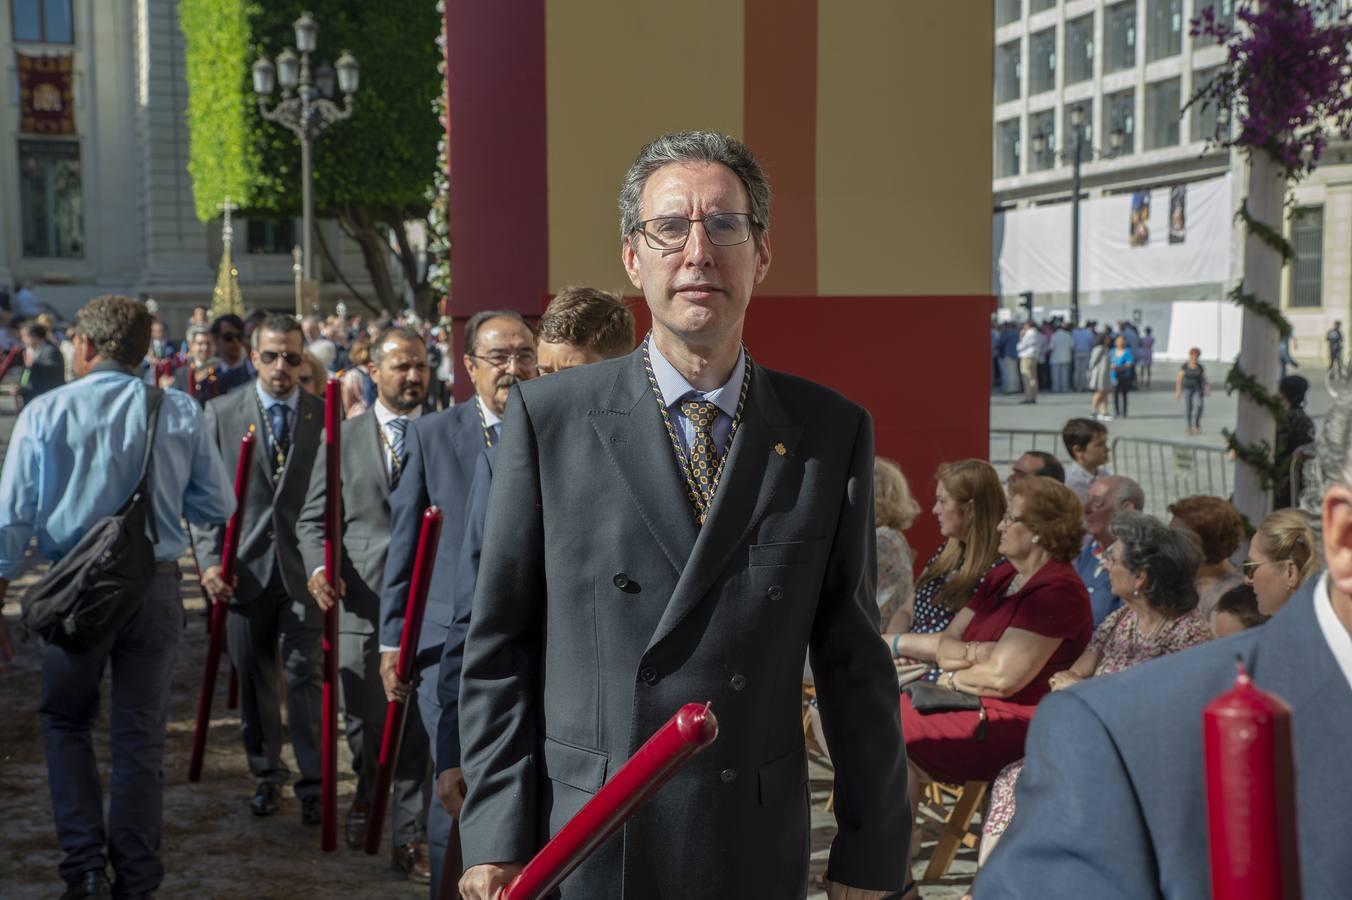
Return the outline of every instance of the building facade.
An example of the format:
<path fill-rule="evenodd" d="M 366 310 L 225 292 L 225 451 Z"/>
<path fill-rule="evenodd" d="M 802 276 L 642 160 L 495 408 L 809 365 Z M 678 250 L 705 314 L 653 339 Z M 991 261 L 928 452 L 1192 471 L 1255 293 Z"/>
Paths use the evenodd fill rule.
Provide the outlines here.
<path fill-rule="evenodd" d="M 1056 229 L 1050 235 L 1022 235 L 1024 242 L 1058 243 L 1052 252 L 1064 252 L 1072 242 L 1069 213 L 1077 138 L 1081 155 L 1080 310 L 1081 319 L 1134 319 L 1178 340 L 1180 350 L 1199 329 L 1207 334 L 1201 345 L 1219 357 L 1237 353 L 1239 314 L 1224 297 L 1243 277 L 1242 234 L 1232 221 L 1244 194 L 1244 159 L 1210 143 L 1218 128 L 1217 109 L 1199 103 L 1183 108 L 1225 61 L 1225 50 L 1210 36 L 1190 36 L 1191 23 L 1210 8 L 1218 21 L 1235 26 L 1235 0 L 995 0 L 993 183 L 996 205 L 995 290 L 1005 307 L 1017 307 L 1022 291 L 1033 290 L 1037 307 L 1049 312 L 1069 312 L 1071 283 L 1062 268 L 1028 266 L 1026 258 L 1001 257 L 1000 233 L 1036 222 L 1045 227 L 1052 213 L 1028 217 L 1028 210 L 1056 207 Z M 1297 329 L 1297 352 L 1311 357 L 1321 350 L 1316 339 L 1336 319 L 1348 320 L 1352 286 L 1352 153 L 1335 145 L 1313 177 L 1294 188 L 1288 230 L 1299 257 L 1285 272 L 1281 302 Z M 1191 202 L 1228 194 L 1228 206 L 1212 210 Z M 1143 239 L 1135 230 L 1143 207 L 1155 234 Z M 1105 229 L 1092 225 L 1107 216 Z"/>
<path fill-rule="evenodd" d="M 193 305 L 209 305 L 221 253 L 220 220 L 204 224 L 196 218 L 188 169 L 187 82 L 176 0 L 0 0 L 0 233 L 0 287 L 30 282 L 39 300 L 67 319 L 90 297 L 110 292 L 155 298 L 172 334 L 178 334 Z M 294 288 L 291 251 L 300 234 L 299 222 L 236 221 L 233 255 L 248 306 L 293 309 Z M 359 286 L 367 281 L 358 250 L 327 229 L 344 272 Z"/>

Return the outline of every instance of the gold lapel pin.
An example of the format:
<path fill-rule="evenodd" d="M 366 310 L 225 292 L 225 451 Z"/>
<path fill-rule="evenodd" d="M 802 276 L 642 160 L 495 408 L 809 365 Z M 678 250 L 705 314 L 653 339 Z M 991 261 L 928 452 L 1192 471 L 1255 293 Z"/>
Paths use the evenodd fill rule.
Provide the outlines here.
<path fill-rule="evenodd" d="M 786 456 L 788 451 L 784 444 L 781 442 L 775 445 L 773 449 L 780 456 Z"/>

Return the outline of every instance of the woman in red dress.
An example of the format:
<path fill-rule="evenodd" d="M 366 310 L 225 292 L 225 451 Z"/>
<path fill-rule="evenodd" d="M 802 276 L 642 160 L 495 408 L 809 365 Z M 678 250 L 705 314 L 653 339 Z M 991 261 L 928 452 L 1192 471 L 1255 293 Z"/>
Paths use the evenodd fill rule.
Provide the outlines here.
<path fill-rule="evenodd" d="M 1079 550 L 1083 534 L 1081 505 L 1073 491 L 1048 477 L 1021 477 L 1010 483 L 1008 511 L 1002 522 L 999 552 L 1009 561 L 991 571 L 971 601 L 940 635 L 905 635 L 899 651 L 903 655 L 937 663 L 943 671 L 938 685 L 981 698 L 981 710 L 918 714 L 907 695 L 901 697 L 901 715 L 908 756 L 910 800 L 914 813 L 922 783 L 933 780 L 959 784 L 973 780 L 993 780 L 1004 766 L 1022 757 L 1028 726 L 1038 702 L 1049 692 L 1049 676 L 1070 667 L 1086 648 L 1092 632 L 1092 616 L 1087 591 L 1071 564 Z"/>

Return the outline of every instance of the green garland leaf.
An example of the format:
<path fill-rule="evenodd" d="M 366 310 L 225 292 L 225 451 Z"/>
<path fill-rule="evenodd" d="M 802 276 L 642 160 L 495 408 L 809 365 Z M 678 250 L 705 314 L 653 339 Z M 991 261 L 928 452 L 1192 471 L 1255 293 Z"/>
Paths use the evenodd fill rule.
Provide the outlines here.
<path fill-rule="evenodd" d="M 1269 392 L 1256 378 L 1244 371 L 1237 357 L 1227 375 L 1225 383 L 1227 395 L 1238 392 L 1242 396 L 1265 408 L 1279 426 L 1285 422 L 1287 415 L 1287 409 L 1280 397 Z"/>
<path fill-rule="evenodd" d="M 1266 223 L 1254 218 L 1247 208 L 1247 197 L 1242 202 L 1239 210 L 1236 215 L 1236 219 L 1242 221 L 1250 233 L 1257 237 L 1280 255 L 1284 266 L 1295 257 L 1294 247 L 1285 239 L 1281 233 Z"/>
<path fill-rule="evenodd" d="M 1272 459 L 1272 448 L 1265 440 L 1256 444 L 1246 444 L 1238 440 L 1235 434 L 1228 429 L 1222 429 L 1222 435 L 1226 440 L 1229 448 L 1237 458 L 1257 471 L 1263 490 L 1270 490 L 1281 480 L 1278 468 Z"/>
<path fill-rule="evenodd" d="M 1234 288 L 1228 296 L 1233 303 L 1258 315 L 1269 320 L 1278 331 L 1282 339 L 1290 338 L 1292 331 L 1292 325 L 1276 306 L 1263 300 L 1254 294 L 1245 292 L 1242 283 Z"/>

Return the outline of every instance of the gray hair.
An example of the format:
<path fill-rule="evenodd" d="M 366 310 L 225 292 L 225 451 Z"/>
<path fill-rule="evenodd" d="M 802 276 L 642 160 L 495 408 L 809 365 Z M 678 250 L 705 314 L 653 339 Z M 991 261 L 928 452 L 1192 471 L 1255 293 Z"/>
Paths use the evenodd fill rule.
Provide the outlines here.
<path fill-rule="evenodd" d="M 1200 538 L 1188 529 L 1170 528 L 1152 517 L 1138 512 L 1124 512 L 1117 515 L 1111 523 L 1111 533 L 1122 546 L 1121 564 L 1132 573 L 1144 573 L 1148 581 L 1142 592 L 1150 605 L 1171 618 L 1196 609 L 1199 599 L 1195 585 L 1196 575 L 1204 557 Z"/>
<path fill-rule="evenodd" d="M 1116 489 L 1113 496 L 1113 504 L 1116 511 L 1121 511 L 1124 504 L 1131 503 L 1136 512 L 1144 512 L 1146 503 L 1143 489 L 1136 481 L 1128 477 L 1120 476 L 1112 476 L 1116 481 Z"/>
<path fill-rule="evenodd" d="M 426 349 L 426 342 L 420 333 L 414 328 L 403 326 L 390 326 L 380 331 L 376 339 L 370 346 L 370 362 L 379 365 L 384 355 L 383 347 L 389 340 L 399 340 L 419 345 Z"/>
<path fill-rule="evenodd" d="M 684 163 L 715 163 L 727 166 L 742 182 L 749 196 L 754 238 L 759 242 L 760 237 L 769 227 L 771 190 L 767 177 L 752 153 L 742 142 L 728 135 L 705 130 L 664 134 L 646 145 L 640 152 L 624 178 L 619 195 L 620 233 L 621 241 L 632 238 L 640 220 L 642 194 L 647 178 L 666 165 Z"/>

